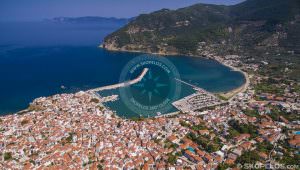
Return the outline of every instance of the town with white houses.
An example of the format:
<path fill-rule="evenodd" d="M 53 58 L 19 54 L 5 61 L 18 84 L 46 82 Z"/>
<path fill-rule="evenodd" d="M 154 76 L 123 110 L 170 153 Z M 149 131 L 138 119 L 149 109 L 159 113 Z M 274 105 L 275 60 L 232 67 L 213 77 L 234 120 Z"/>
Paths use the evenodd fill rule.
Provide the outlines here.
<path fill-rule="evenodd" d="M 299 93 L 294 93 L 290 85 L 284 86 L 284 92 L 281 96 L 265 93 L 260 93 L 254 86 L 265 78 L 261 77 L 254 78 L 249 75 L 251 82 L 248 87 L 231 98 L 224 104 L 213 97 L 199 94 L 184 100 L 189 104 L 173 104 L 179 108 L 184 108 L 178 114 L 151 118 L 125 119 L 119 117 L 112 111 L 104 106 L 105 101 L 116 100 L 117 96 L 103 97 L 89 91 L 85 92 L 81 91 L 74 94 L 62 94 L 39 98 L 33 101 L 28 109 L 19 113 L 0 117 L 0 169 L 118 169 L 168 169 L 172 170 L 183 169 L 238 169 L 237 164 L 242 164 L 245 159 L 271 167 L 277 164 L 284 165 L 294 165 L 294 169 L 299 168 L 299 162 L 291 157 L 299 156 L 300 142 L 300 122 L 291 116 L 299 116 Z M 236 57 L 229 56 L 220 62 L 236 66 L 241 64 Z M 213 104 L 205 110 L 203 102 L 209 102 L 205 97 L 209 97 Z M 258 65 L 250 65 L 244 64 L 243 68 L 257 69 Z M 195 114 L 197 105 L 202 109 Z M 192 106 L 196 107 L 190 110 L 186 109 Z"/>

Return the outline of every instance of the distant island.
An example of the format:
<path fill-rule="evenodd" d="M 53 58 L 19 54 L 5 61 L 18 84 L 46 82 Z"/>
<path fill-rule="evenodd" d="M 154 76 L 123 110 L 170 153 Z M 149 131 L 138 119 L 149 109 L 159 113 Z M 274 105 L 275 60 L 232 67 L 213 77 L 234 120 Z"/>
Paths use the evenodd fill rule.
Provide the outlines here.
<path fill-rule="evenodd" d="M 124 25 L 128 23 L 135 18 L 124 18 L 106 17 L 90 16 L 86 16 L 84 17 L 57 17 L 50 19 L 46 19 L 45 21 L 60 23 L 67 23 L 82 24 L 86 23 L 109 24 L 117 24 Z"/>

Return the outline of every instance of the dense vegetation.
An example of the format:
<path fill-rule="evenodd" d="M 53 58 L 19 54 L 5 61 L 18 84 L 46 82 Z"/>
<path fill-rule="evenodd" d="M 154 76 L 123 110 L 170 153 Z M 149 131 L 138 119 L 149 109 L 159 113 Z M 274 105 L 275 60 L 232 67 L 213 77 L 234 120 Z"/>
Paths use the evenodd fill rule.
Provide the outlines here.
<path fill-rule="evenodd" d="M 252 138 L 257 137 L 258 133 L 257 132 L 257 127 L 254 126 L 250 124 L 242 124 L 235 120 L 230 120 L 228 123 L 234 130 L 238 132 L 238 134 L 246 134 L 244 133 L 250 134 Z"/>
<path fill-rule="evenodd" d="M 198 4 L 188 7 L 175 10 L 162 9 L 162 10 L 148 14 L 143 14 L 137 17 L 124 27 L 106 37 L 104 43 L 104 47 L 129 50 L 136 50 L 146 52 L 151 52 L 172 53 L 194 55 L 202 55 L 204 50 L 222 55 L 235 54 L 254 57 L 258 61 L 268 61 L 269 64 L 266 69 L 261 70 L 262 74 L 271 75 L 280 75 L 286 67 L 294 71 L 286 72 L 290 78 L 296 79 L 300 80 L 300 56 L 300 0 L 247 0 L 246 2 L 231 6 L 218 5 Z"/>
<path fill-rule="evenodd" d="M 202 135 L 198 135 L 194 133 L 190 133 L 186 135 L 188 136 L 187 137 L 199 145 L 201 150 L 203 150 L 209 153 L 215 152 L 221 149 L 222 145 L 220 139 L 217 137 L 213 137 L 215 138 L 211 139 L 210 136 Z"/>
<path fill-rule="evenodd" d="M 161 43 L 167 43 L 167 44 L 177 48 L 180 52 L 195 52 L 198 42 L 205 41 L 217 42 L 237 38 L 243 40 L 248 40 L 243 44 L 253 44 L 253 42 L 258 42 L 270 36 L 272 32 L 276 31 L 275 26 L 280 23 L 284 23 L 294 18 L 296 14 L 299 14 L 300 2 L 296 0 L 288 0 L 284 1 L 280 0 L 249 0 L 240 4 L 232 6 L 213 5 L 201 4 L 194 5 L 189 7 L 176 10 L 171 10 L 165 9 L 149 14 L 145 14 L 141 15 L 131 22 L 126 26 L 118 31 L 108 36 L 105 41 L 108 42 L 114 37 L 118 46 L 121 47 L 128 44 L 137 44 L 142 43 L 146 45 L 153 46 L 159 45 Z M 228 27 L 237 28 L 244 26 L 250 26 L 249 29 L 241 30 L 241 32 L 233 32 L 237 35 L 230 37 Z M 247 37 L 250 33 L 258 36 Z M 292 29 L 291 32 L 294 32 L 298 29 Z M 260 21 L 266 21 L 262 23 L 255 23 Z"/>

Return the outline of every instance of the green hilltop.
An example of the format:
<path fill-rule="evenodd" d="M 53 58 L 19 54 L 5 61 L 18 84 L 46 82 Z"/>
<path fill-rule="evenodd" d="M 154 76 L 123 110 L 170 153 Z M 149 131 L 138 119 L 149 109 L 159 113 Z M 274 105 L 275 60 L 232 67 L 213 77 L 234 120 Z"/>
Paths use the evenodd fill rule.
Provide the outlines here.
<path fill-rule="evenodd" d="M 104 41 L 103 47 L 109 50 L 138 51 L 142 52 L 166 54 L 203 55 L 208 53 L 221 55 L 232 54 L 238 54 L 259 57 L 257 58 L 268 60 L 266 53 L 271 56 L 281 54 L 292 55 L 287 62 L 299 63 L 299 57 L 295 56 L 300 53 L 300 0 L 248 0 L 239 4 L 230 6 L 205 4 L 198 4 L 188 7 L 175 10 L 164 9 L 148 14 L 143 14 L 134 19 L 121 29 L 107 36 Z M 283 58 L 278 57 L 274 57 L 279 64 Z"/>

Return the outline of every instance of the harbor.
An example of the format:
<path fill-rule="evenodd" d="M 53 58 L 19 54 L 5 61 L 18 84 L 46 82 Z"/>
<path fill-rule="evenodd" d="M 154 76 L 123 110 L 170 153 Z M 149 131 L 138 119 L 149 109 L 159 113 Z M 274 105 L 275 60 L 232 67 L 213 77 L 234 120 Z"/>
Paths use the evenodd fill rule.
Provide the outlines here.
<path fill-rule="evenodd" d="M 221 100 L 213 94 L 203 89 L 193 85 L 184 81 L 180 80 L 176 80 L 187 85 L 191 86 L 196 92 L 179 100 L 172 103 L 173 106 L 177 109 L 183 113 L 188 113 L 192 115 L 199 115 L 203 114 L 203 109 L 221 105 L 224 104 L 228 103 L 226 102 Z"/>

